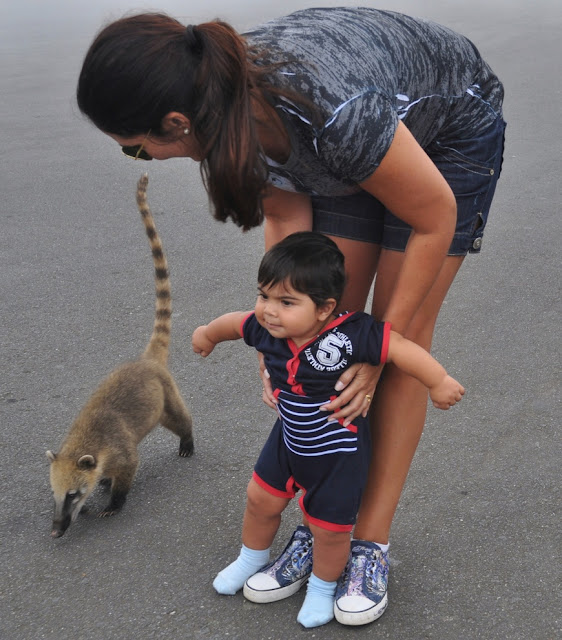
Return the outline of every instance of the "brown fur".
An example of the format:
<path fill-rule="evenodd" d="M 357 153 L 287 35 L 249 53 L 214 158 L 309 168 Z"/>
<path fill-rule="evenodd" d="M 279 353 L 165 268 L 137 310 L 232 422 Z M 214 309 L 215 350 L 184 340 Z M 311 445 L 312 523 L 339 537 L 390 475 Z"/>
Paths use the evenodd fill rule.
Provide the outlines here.
<path fill-rule="evenodd" d="M 167 264 L 146 198 L 147 174 L 138 181 L 137 202 L 152 251 L 155 271 L 156 295 L 156 315 L 150 340 L 142 356 L 137 360 L 118 367 L 105 378 L 84 406 L 72 425 L 59 453 L 46 452 L 50 463 L 50 479 L 55 501 L 52 537 L 60 537 L 76 517 L 87 498 L 100 480 L 111 480 L 111 498 L 109 504 L 99 515 L 103 517 L 116 513 L 124 504 L 138 465 L 137 444 L 159 423 L 180 437 L 179 456 L 190 456 L 193 451 L 192 423 L 190 414 L 166 365 L 168 357 L 171 323 L 171 294 Z"/>

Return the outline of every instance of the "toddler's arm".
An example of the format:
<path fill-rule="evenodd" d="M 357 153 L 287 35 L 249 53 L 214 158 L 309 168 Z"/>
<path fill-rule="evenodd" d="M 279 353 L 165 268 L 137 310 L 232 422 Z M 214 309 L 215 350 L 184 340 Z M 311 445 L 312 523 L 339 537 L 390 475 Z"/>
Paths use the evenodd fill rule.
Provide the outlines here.
<path fill-rule="evenodd" d="M 461 400 L 465 392 L 464 386 L 447 374 L 446 370 L 423 348 L 391 330 L 389 344 L 388 361 L 392 362 L 402 370 L 416 378 L 428 388 L 431 399 L 435 407 L 446 410 Z"/>
<path fill-rule="evenodd" d="M 207 357 L 218 343 L 229 340 L 235 340 L 242 337 L 241 330 L 241 325 L 244 318 L 251 312 L 232 312 L 223 315 L 211 321 L 209 324 L 200 326 L 194 331 L 192 338 L 192 345 L 194 352 L 199 354 L 203 357 Z"/>

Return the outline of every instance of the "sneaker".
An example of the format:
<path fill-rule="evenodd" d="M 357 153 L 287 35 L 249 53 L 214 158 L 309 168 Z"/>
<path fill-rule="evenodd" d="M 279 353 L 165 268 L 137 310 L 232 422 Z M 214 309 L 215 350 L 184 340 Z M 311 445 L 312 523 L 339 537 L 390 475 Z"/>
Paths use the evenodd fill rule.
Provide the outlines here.
<path fill-rule="evenodd" d="M 353 540 L 351 544 L 351 554 L 345 569 L 338 583 L 334 606 L 334 614 L 337 621 L 345 625 L 361 625 L 369 623 L 380 617 L 386 609 L 388 604 L 387 584 L 388 580 L 389 561 L 388 552 L 383 552 L 375 543 L 357 540 Z"/>
<path fill-rule="evenodd" d="M 277 559 L 249 578 L 244 585 L 243 592 L 246 599 L 258 603 L 265 603 L 277 601 L 295 594 L 308 579 L 312 571 L 312 551 L 313 537 L 307 526 L 299 525 L 284 550 Z"/>

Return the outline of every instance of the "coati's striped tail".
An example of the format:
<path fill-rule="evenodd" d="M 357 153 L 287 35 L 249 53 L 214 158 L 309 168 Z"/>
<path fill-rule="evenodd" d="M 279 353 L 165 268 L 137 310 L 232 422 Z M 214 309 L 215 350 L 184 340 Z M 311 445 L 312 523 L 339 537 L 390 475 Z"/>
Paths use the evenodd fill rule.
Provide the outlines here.
<path fill-rule="evenodd" d="M 152 335 L 142 357 L 153 359 L 165 365 L 167 362 L 170 338 L 172 309 L 171 300 L 171 288 L 166 257 L 147 201 L 146 192 L 148 181 L 148 174 L 144 174 L 138 182 L 136 196 L 139 211 L 141 215 L 152 252 L 155 271 L 156 299 L 156 312 Z"/>

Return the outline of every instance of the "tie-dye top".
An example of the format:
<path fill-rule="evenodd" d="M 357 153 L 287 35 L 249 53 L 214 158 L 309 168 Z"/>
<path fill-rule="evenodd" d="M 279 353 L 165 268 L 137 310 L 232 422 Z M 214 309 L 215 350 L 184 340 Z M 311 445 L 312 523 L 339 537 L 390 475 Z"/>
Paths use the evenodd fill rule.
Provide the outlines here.
<path fill-rule="evenodd" d="M 429 148 L 434 140 L 446 141 L 474 137 L 487 128 L 501 114 L 503 94 L 502 84 L 468 39 L 441 25 L 422 19 L 370 8 L 315 8 L 299 11 L 259 26 L 244 34 L 251 49 L 258 50 L 264 63 L 278 64 L 270 80 L 276 87 L 292 89 L 315 105 L 316 113 L 307 105 L 274 96 L 273 101 L 290 137 L 292 152 L 286 163 L 281 165 L 269 159 L 270 182 L 279 188 L 320 195 L 345 195 L 359 190 L 357 184 L 370 176 L 380 163 L 391 143 L 399 120 L 403 121 L 423 148 Z"/>

